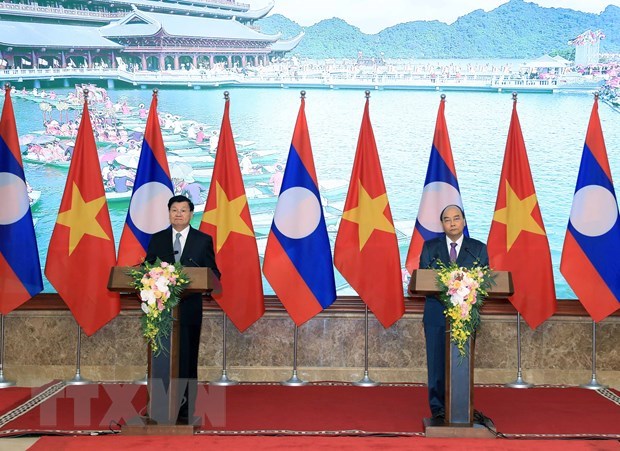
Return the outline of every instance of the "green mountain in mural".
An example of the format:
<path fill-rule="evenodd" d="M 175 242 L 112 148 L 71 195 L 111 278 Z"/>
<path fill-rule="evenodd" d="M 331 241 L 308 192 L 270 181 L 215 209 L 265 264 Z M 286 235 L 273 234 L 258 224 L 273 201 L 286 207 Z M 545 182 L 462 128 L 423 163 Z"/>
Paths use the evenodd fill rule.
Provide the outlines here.
<path fill-rule="evenodd" d="M 477 10 L 461 17 L 451 25 L 436 21 L 415 21 L 389 27 L 376 34 L 368 35 L 338 18 L 328 19 L 306 28 L 280 15 L 273 15 L 257 21 L 262 32 L 270 34 L 282 32 L 285 37 L 292 37 L 304 30 L 305 35 L 300 44 L 291 54 L 312 58 L 355 58 L 360 51 L 368 57 L 403 58 L 531 58 L 547 53 L 558 53 L 568 57 L 574 50 L 567 42 L 587 30 L 601 30 L 607 37 L 601 41 L 601 52 L 620 53 L 620 7 L 609 6 L 599 14 L 585 13 L 563 8 L 546 8 L 520 0 L 511 0 L 489 12 Z"/>

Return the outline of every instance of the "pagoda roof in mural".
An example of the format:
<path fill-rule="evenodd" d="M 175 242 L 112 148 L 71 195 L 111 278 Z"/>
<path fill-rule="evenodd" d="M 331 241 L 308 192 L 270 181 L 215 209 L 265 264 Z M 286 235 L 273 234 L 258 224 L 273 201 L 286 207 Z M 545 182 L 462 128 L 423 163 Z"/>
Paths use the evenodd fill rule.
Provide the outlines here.
<path fill-rule="evenodd" d="M 68 48 L 95 48 L 118 49 L 123 48 L 123 46 L 103 37 L 97 27 L 81 26 L 62 24 L 40 23 L 2 20 L 0 28 L 0 44 L 15 47 Z"/>
<path fill-rule="evenodd" d="M 185 16 L 147 12 L 135 9 L 122 19 L 100 28 L 102 35 L 109 38 L 124 37 L 153 36 L 161 32 L 169 36 L 202 38 L 262 41 L 269 43 L 276 42 L 282 35 L 266 35 L 250 28 L 232 19 L 228 20 L 191 16 Z"/>
<path fill-rule="evenodd" d="M 170 13 L 184 15 L 199 15 L 222 18 L 230 18 L 235 17 L 247 20 L 253 20 L 261 18 L 268 14 L 274 7 L 273 1 L 261 8 L 252 10 L 249 4 L 221 1 L 222 2 L 179 1 L 145 0 L 115 0 L 114 3 L 118 5 L 134 6 L 144 11 L 160 13 Z M 110 2 L 98 2 L 96 1 L 92 3 L 112 3 Z"/>

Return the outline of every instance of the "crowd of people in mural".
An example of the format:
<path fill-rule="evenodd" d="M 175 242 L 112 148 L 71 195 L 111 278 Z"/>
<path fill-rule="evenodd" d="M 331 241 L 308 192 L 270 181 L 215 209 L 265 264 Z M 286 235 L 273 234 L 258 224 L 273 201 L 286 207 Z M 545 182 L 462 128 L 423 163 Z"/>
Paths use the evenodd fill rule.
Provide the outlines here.
<path fill-rule="evenodd" d="M 68 168 L 72 157 L 82 112 L 84 87 L 89 89 L 89 110 L 100 161 L 102 176 L 109 200 L 122 200 L 130 197 L 142 147 L 148 110 L 144 104 L 132 105 L 123 97 L 113 102 L 105 89 L 92 85 L 79 85 L 66 95 L 59 95 L 52 90 L 34 89 L 11 90 L 13 96 L 38 103 L 42 116 L 42 127 L 40 131 L 20 136 L 20 143 L 24 161 Z M 187 196 L 200 208 L 205 203 L 220 132 L 213 126 L 160 111 L 159 120 L 171 170 L 175 193 Z M 240 156 L 240 167 L 243 174 L 253 177 L 254 191 L 250 191 L 250 196 L 275 200 L 279 192 L 284 166 L 276 154 L 254 149 L 251 141 L 238 140 L 237 145 Z"/>

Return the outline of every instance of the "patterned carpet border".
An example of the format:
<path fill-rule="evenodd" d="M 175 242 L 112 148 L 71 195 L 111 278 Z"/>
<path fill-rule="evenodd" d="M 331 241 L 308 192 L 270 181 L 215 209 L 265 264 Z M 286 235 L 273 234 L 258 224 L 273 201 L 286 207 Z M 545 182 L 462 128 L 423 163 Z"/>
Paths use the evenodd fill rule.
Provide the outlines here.
<path fill-rule="evenodd" d="M 593 440 L 616 440 L 620 439 L 620 434 L 501 434 L 502 438 L 515 439 L 570 439 Z"/>
<path fill-rule="evenodd" d="M 105 430 L 75 430 L 67 431 L 69 430 L 37 429 L 28 429 L 23 428 L 19 429 L 8 429 L 0 432 L 0 438 L 20 437 L 29 436 L 87 436 L 108 435 L 117 434 L 121 431 Z"/>
<path fill-rule="evenodd" d="M 0 428 L 38 406 L 64 389 L 66 385 L 65 381 L 61 381 L 52 385 L 37 395 L 31 398 L 26 402 L 20 405 L 14 409 L 0 416 Z"/>
<path fill-rule="evenodd" d="M 600 389 L 595 391 L 597 392 L 597 393 L 605 398 L 609 400 L 613 403 L 619 406 L 620 406 L 620 396 L 612 391 L 608 389 Z"/>
<path fill-rule="evenodd" d="M 357 430 L 344 430 L 336 431 L 332 430 L 314 431 L 279 430 L 275 429 L 273 430 L 252 430 L 232 431 L 210 430 L 199 430 L 194 434 L 199 435 L 228 436 L 316 436 L 349 436 L 372 437 L 397 437 L 401 436 L 412 437 L 425 437 L 424 432 L 372 432 Z"/>

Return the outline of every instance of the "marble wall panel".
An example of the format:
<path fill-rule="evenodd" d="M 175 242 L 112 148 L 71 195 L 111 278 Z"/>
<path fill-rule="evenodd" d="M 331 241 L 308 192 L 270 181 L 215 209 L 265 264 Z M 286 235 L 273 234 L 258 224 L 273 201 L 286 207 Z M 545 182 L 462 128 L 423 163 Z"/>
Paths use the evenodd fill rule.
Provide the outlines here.
<path fill-rule="evenodd" d="M 620 371 L 620 321 L 617 322 L 603 323 L 596 326 L 596 336 L 597 368 L 603 371 Z M 592 329 L 590 324 L 590 330 Z"/>
<path fill-rule="evenodd" d="M 591 323 L 585 322 L 567 321 L 560 324 L 555 323 L 553 327 L 548 327 L 546 332 L 544 345 L 545 361 L 544 367 L 548 369 L 563 369 L 577 370 L 591 368 Z"/>
<path fill-rule="evenodd" d="M 65 365 L 76 364 L 77 323 L 70 315 L 46 314 L 42 315 L 34 314 L 25 315 L 12 313 L 5 317 L 5 337 L 4 360 L 5 366 L 16 365 L 27 365 L 31 364 L 43 366 L 50 365 Z"/>
<path fill-rule="evenodd" d="M 16 311 L 5 317 L 5 374 L 25 385 L 39 385 L 51 379 L 68 379 L 74 376 L 78 327 L 68 311 L 40 312 Z M 591 375 L 592 322 L 587 318 L 561 317 L 550 320 L 534 331 L 522 322 L 522 367 L 524 377 L 533 383 L 574 384 L 588 382 Z M 317 316 L 299 328 L 298 357 L 298 374 L 309 381 L 326 380 L 357 381 L 363 376 L 365 323 L 363 314 L 335 314 Z M 293 354 L 293 323 L 286 315 L 270 312 L 242 334 L 227 321 L 227 367 L 229 377 L 251 381 L 276 381 L 288 379 L 291 374 Z M 146 370 L 146 346 L 140 332 L 140 312 L 124 312 L 91 337 L 82 336 L 82 376 L 97 380 L 131 380 L 142 378 Z M 387 331 L 371 314 L 369 324 L 369 366 L 371 378 L 387 382 L 424 382 L 426 378 L 426 361 L 423 328 L 420 315 L 407 315 Z M 514 379 L 516 372 L 516 317 L 486 316 L 477 336 L 476 347 L 476 381 L 482 383 L 504 383 Z M 597 324 L 597 365 L 601 382 L 620 387 L 620 350 L 617 345 L 620 334 L 620 318 L 614 317 Z M 200 349 L 199 376 L 203 381 L 220 378 L 222 362 L 222 314 L 208 311 L 204 317 Z"/>

